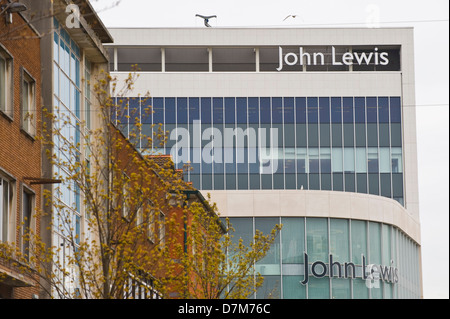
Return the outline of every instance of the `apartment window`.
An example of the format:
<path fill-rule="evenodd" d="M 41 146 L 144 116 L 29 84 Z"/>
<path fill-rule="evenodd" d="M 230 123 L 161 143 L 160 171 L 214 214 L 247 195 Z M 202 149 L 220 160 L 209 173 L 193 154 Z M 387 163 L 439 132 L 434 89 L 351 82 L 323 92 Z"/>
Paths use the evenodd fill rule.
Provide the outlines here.
<path fill-rule="evenodd" d="M 33 218 L 33 209 L 34 195 L 29 191 L 24 189 L 22 196 L 22 242 L 21 249 L 22 247 L 22 252 L 29 260 L 29 252 L 31 236 L 31 230 L 33 226 L 32 220 Z"/>
<path fill-rule="evenodd" d="M 165 226 L 165 216 L 160 210 L 159 217 L 159 238 L 161 247 L 164 247 L 165 243 L 165 237 L 166 233 Z"/>
<path fill-rule="evenodd" d="M 22 68 L 22 80 L 21 109 L 22 129 L 33 136 L 36 132 L 36 120 L 35 116 L 36 112 L 36 103 L 35 105 L 36 97 L 36 84 L 34 79 Z"/>
<path fill-rule="evenodd" d="M 3 51 L 0 45 L 0 111 L 12 118 L 13 114 L 12 97 L 13 96 L 12 91 L 13 72 L 12 71 L 12 58 L 4 49 Z"/>
<path fill-rule="evenodd" d="M 0 242 L 4 242 L 8 241 L 9 231 L 9 223 L 10 219 L 9 216 L 11 212 L 12 202 L 12 186 L 9 180 L 5 179 L 0 176 Z"/>

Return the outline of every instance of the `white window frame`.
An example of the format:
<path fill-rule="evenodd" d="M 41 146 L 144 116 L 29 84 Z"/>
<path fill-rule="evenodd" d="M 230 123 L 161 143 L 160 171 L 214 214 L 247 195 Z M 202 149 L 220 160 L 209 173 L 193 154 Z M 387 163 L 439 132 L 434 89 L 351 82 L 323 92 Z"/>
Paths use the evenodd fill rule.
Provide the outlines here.
<path fill-rule="evenodd" d="M 0 112 L 6 115 L 11 119 L 13 118 L 13 70 L 13 59 L 11 55 L 0 45 Z M 2 75 L 2 67 L 4 71 Z"/>
<path fill-rule="evenodd" d="M 23 184 L 21 192 L 21 208 L 20 217 L 22 226 L 21 229 L 21 243 L 20 247 L 23 254 L 26 256 L 29 262 L 30 258 L 30 252 L 25 250 L 31 246 L 29 241 L 28 244 L 24 241 L 24 237 L 27 232 L 25 228 L 27 224 L 31 232 L 35 232 L 35 208 L 36 200 L 34 191 L 24 185 Z M 25 215 L 25 194 L 27 194 L 30 202 L 30 209 L 29 216 L 30 220 L 26 224 Z"/>
<path fill-rule="evenodd" d="M 24 69 L 22 67 L 21 78 L 21 128 L 26 132 L 32 136 L 36 135 L 36 82 L 32 76 Z"/>
<path fill-rule="evenodd" d="M 15 218 L 14 214 L 15 210 L 15 179 L 10 176 L 5 172 L 0 169 L 0 242 L 13 242 L 15 239 L 15 231 L 14 233 L 15 225 Z"/>
<path fill-rule="evenodd" d="M 0 176 L 0 242 L 8 242 L 8 234 L 9 214 L 11 209 L 9 201 L 10 195 L 10 182 Z"/>

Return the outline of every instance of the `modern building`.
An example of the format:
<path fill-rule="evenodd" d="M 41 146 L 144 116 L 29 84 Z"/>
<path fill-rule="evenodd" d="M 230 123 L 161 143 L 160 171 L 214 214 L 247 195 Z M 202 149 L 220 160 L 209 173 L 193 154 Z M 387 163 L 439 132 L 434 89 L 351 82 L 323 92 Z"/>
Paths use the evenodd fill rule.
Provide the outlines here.
<path fill-rule="evenodd" d="M 229 217 L 236 230 L 235 236 L 250 240 L 256 228 L 267 232 L 277 223 L 284 224 L 278 239 L 267 256 L 256 264 L 256 268 L 266 279 L 254 297 L 262 298 L 422 298 L 422 287 L 416 146 L 413 30 L 409 28 L 364 29 L 360 28 L 187 28 L 108 29 L 116 41 L 108 46 L 111 73 L 123 82 L 137 64 L 139 76 L 133 91 L 118 99 L 125 111 L 114 119 L 126 135 L 137 129 L 146 136 L 151 136 L 159 123 L 169 134 L 164 147 L 148 146 L 145 138 L 134 138 L 134 144 L 145 152 L 171 154 L 179 168 L 190 165 L 186 178 L 204 193 L 209 192 L 219 208 L 222 217 Z"/>

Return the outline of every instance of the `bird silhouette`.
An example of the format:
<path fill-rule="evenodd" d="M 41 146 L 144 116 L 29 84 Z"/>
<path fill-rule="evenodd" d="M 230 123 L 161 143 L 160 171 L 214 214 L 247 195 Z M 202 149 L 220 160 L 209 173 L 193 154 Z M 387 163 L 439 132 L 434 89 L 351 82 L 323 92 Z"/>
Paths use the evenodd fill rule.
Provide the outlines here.
<path fill-rule="evenodd" d="M 298 16 L 296 15 L 289 15 L 282 21 L 284 21 L 290 17 L 295 18 Z"/>
<path fill-rule="evenodd" d="M 206 27 L 211 27 L 208 22 L 209 22 L 209 19 L 213 18 L 217 18 L 217 16 L 216 15 L 206 16 L 201 15 L 197 14 L 196 13 L 196 17 L 199 17 L 204 19 L 204 23 Z"/>

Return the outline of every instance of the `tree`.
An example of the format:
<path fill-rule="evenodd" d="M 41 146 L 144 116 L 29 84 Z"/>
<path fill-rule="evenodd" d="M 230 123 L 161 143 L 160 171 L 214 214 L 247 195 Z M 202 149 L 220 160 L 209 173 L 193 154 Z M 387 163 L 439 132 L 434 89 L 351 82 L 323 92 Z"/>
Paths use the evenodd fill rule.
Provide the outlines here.
<path fill-rule="evenodd" d="M 89 130 L 85 124 L 74 121 L 72 115 L 56 108 L 49 114 L 51 127 L 44 120 L 41 139 L 54 168 L 54 180 L 62 181 L 50 191 L 45 189 L 45 204 L 52 207 L 52 222 L 48 229 L 54 241 L 50 248 L 41 237 L 28 230 L 28 251 L 22 253 L 12 245 L 1 243 L 0 257 L 14 259 L 23 272 L 37 274 L 36 284 L 45 289 L 48 296 L 63 298 L 121 299 L 126 298 L 246 298 L 262 284 L 262 277 L 254 272 L 254 264 L 266 254 L 278 230 L 278 225 L 269 236 L 258 233 L 250 247 L 246 247 L 243 242 L 233 243 L 230 224 L 224 227 L 218 215 L 218 208 L 180 178 L 181 172 L 174 169 L 173 163 L 168 159 L 165 164 L 157 164 L 158 156 L 143 155 L 132 145 L 134 139 L 147 140 L 147 149 L 164 142 L 166 137 L 160 126 L 155 126 L 153 136 L 143 137 L 138 118 L 134 122 L 137 129 L 126 138 L 118 129 L 122 121 L 130 120 L 133 115 L 123 115 L 122 98 L 132 88 L 137 76 L 132 72 L 121 88 L 109 74 L 100 71 L 100 76 L 91 84 L 98 108 L 95 128 Z M 117 126 L 112 122 L 112 118 L 117 118 Z M 197 194 L 194 201 L 191 194 Z"/>
<path fill-rule="evenodd" d="M 269 234 L 265 235 L 258 230 L 249 246 L 246 246 L 242 238 L 234 239 L 234 230 L 228 218 L 221 221 L 216 204 L 210 204 L 206 207 L 195 201 L 189 208 L 193 218 L 187 227 L 188 248 L 193 252 L 183 254 L 183 264 L 187 274 L 192 275 L 185 283 L 179 282 L 183 284 L 185 298 L 206 299 L 240 299 L 249 298 L 263 284 L 263 276 L 255 271 L 255 263 L 265 257 L 282 226 L 277 224 Z M 207 202 L 211 203 L 209 196 Z"/>

